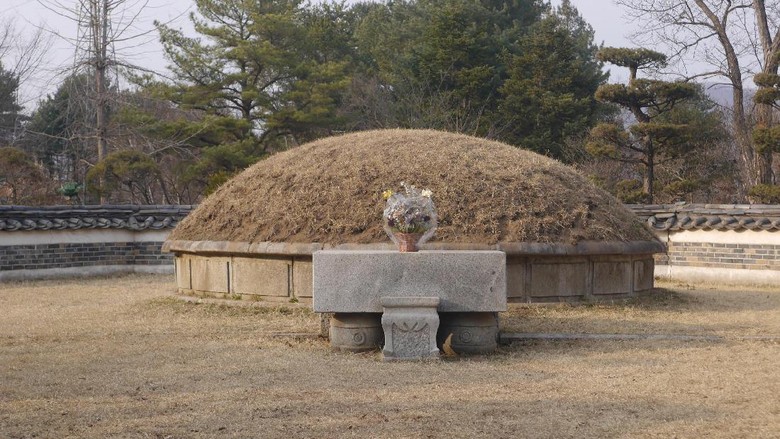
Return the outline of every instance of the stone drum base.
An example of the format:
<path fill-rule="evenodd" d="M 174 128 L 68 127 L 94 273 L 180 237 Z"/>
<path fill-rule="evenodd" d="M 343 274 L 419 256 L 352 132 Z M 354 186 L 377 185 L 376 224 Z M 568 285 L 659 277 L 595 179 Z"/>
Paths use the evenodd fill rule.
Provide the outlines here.
<path fill-rule="evenodd" d="M 335 313 L 330 320 L 330 337 L 331 347 L 337 350 L 356 352 L 368 351 L 380 348 L 383 343 L 383 335 L 381 319 L 381 313 Z"/>
<path fill-rule="evenodd" d="M 450 337 L 450 349 L 459 354 L 486 354 L 496 350 L 499 331 L 499 322 L 497 313 L 438 313 L 439 324 L 434 336 L 439 350 Z M 328 327 L 323 335 L 329 337 L 332 348 L 339 351 L 360 352 L 382 349 L 387 338 L 383 324 L 383 315 L 379 313 L 337 313 L 328 317 L 327 322 Z"/>
<path fill-rule="evenodd" d="M 494 351 L 497 347 L 499 331 L 498 313 L 476 312 L 470 313 L 440 313 L 440 328 L 438 334 L 438 343 L 442 346 L 450 338 L 450 349 L 459 354 L 485 354 Z"/>

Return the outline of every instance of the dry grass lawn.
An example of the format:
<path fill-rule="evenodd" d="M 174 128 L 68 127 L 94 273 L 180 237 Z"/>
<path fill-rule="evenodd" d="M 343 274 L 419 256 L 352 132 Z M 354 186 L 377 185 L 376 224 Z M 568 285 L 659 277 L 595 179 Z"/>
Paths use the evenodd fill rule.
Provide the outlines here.
<path fill-rule="evenodd" d="M 133 437 L 143 438 L 238 437 L 330 438 L 335 437 L 538 437 L 542 438 L 583 437 L 780 437 L 780 343 L 776 340 L 741 340 L 746 335 L 780 336 L 780 291 L 695 289 L 672 285 L 659 296 L 616 305 L 570 306 L 517 306 L 504 316 L 504 329 L 515 332 L 714 334 L 726 337 L 724 341 L 551 341 L 516 343 L 489 357 L 460 358 L 436 363 L 382 363 L 378 354 L 331 353 L 325 341 L 272 337 L 275 332 L 317 332 L 320 320 L 304 306 L 280 305 L 255 308 L 186 303 L 172 297 L 173 283 L 167 276 L 135 276 L 109 279 L 0 284 L 0 438 Z"/>

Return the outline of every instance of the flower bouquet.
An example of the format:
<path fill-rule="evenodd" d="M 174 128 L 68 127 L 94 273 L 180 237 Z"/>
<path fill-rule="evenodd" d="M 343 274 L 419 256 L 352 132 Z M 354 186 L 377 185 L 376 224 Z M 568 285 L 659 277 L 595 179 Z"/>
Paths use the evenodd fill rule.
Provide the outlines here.
<path fill-rule="evenodd" d="M 426 189 L 420 190 L 411 185 L 401 182 L 404 191 L 396 193 L 391 190 L 387 190 L 382 194 L 386 200 L 386 205 L 383 216 L 384 229 L 388 235 L 398 247 L 400 252 L 414 252 L 418 250 L 418 246 L 430 239 L 433 235 L 437 226 L 437 217 L 435 207 L 431 198 L 432 192 Z"/>

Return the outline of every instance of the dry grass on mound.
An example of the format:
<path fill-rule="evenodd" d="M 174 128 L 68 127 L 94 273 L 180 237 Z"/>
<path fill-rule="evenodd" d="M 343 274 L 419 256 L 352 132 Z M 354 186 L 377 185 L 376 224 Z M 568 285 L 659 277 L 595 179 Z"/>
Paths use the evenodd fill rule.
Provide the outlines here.
<path fill-rule="evenodd" d="M 227 183 L 205 201 L 176 228 L 170 239 L 198 241 L 288 242 L 365 243 L 388 241 L 381 227 L 381 213 L 385 205 L 380 193 L 389 188 L 398 190 L 401 181 L 433 190 L 441 224 L 433 240 L 454 243 L 539 242 L 548 243 L 574 243 L 584 240 L 653 240 L 652 234 L 615 198 L 595 187 L 577 172 L 551 159 L 501 143 L 451 133 L 417 130 L 383 130 L 358 133 L 324 139 L 275 155 L 251 167 Z"/>

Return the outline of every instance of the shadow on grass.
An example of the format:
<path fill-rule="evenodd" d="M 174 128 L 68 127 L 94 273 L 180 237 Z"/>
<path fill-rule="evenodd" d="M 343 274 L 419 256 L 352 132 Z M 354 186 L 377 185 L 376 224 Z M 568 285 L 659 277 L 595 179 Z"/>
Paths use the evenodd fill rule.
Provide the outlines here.
<path fill-rule="evenodd" d="M 764 311 L 780 310 L 780 295 L 777 291 L 767 290 L 725 290 L 709 288 L 700 288 L 688 285 L 675 288 L 658 287 L 630 298 L 610 301 L 601 301 L 573 303 L 516 304 L 520 307 L 532 307 L 537 306 L 561 309 L 569 308 L 574 309 L 625 310 L 659 311 L 718 312 Z"/>
<path fill-rule="evenodd" d="M 678 310 L 684 310 L 689 311 L 697 307 L 701 302 L 701 298 L 689 293 L 663 288 L 654 288 L 654 289 L 634 297 L 607 301 L 546 303 L 518 303 L 510 304 L 507 312 L 502 315 L 509 316 L 517 314 L 525 316 L 560 315 L 571 315 L 592 312 L 593 315 L 617 313 L 628 311 L 666 312 Z"/>
<path fill-rule="evenodd" d="M 175 297 L 166 296 L 153 299 L 145 303 L 144 307 L 148 310 L 166 312 L 177 314 L 197 314 L 205 316 L 213 315 L 230 316 L 247 316 L 268 315 L 291 316 L 314 316 L 314 312 L 307 306 L 294 304 L 258 302 L 238 302 L 234 304 L 226 303 L 210 303 L 196 300 L 190 301 Z"/>
<path fill-rule="evenodd" d="M 507 344 L 502 344 L 497 352 L 484 360 L 511 363 L 524 359 L 528 360 L 542 358 L 553 360 L 567 361 L 579 358 L 591 358 L 595 355 L 611 355 L 626 356 L 622 361 L 627 365 L 640 367 L 648 366 L 650 359 L 635 360 L 629 357 L 632 353 L 636 354 L 641 352 L 662 355 L 656 362 L 664 362 L 663 358 L 669 358 L 691 349 L 709 349 L 715 346 L 722 346 L 731 342 L 725 339 L 709 341 L 705 340 L 608 340 L 548 340 L 527 339 L 514 341 Z M 462 358 L 472 361 L 468 357 Z"/>
<path fill-rule="evenodd" d="M 655 289 L 676 292 L 682 295 L 694 298 L 695 307 L 704 311 L 722 312 L 727 311 L 765 311 L 780 310 L 780 291 L 779 287 L 755 286 L 715 285 L 693 285 L 685 283 L 672 284 L 668 283 L 662 288 Z"/>
<path fill-rule="evenodd" d="M 642 293 L 633 298 L 629 299 L 624 305 L 647 310 L 668 310 L 673 308 L 686 307 L 700 303 L 699 299 L 691 294 L 670 289 L 664 288 L 655 288 L 650 291 Z"/>
<path fill-rule="evenodd" d="M 508 312 L 502 314 L 501 325 L 504 332 L 534 333 L 637 334 L 688 335 L 694 336 L 709 335 L 732 336 L 776 333 L 777 327 L 766 317 L 780 307 L 780 294 L 769 292 L 752 292 L 738 293 L 716 290 L 682 290 L 666 288 L 656 288 L 650 292 L 622 301 L 574 304 L 533 305 L 519 304 L 510 306 Z"/>

